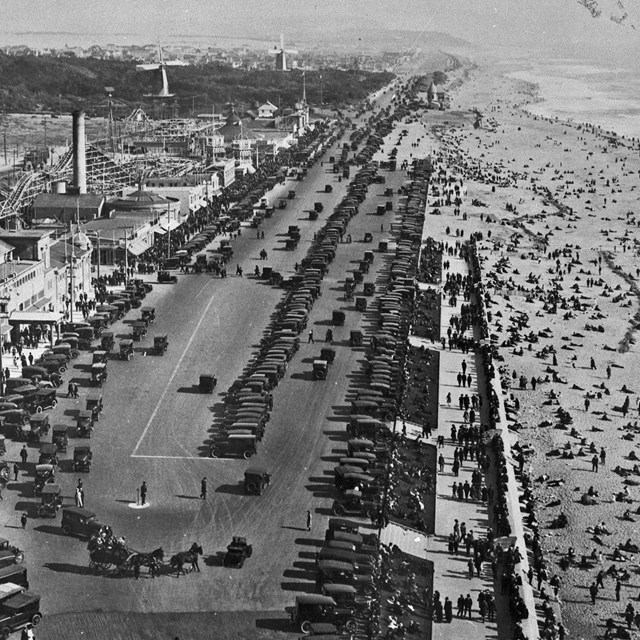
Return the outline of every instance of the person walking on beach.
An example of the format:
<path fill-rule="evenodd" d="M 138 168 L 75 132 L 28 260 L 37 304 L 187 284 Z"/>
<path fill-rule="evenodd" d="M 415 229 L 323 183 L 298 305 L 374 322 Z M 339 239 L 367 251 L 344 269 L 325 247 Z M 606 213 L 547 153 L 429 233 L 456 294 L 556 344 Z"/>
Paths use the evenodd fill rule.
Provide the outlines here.
<path fill-rule="evenodd" d="M 201 481 L 201 488 L 200 499 L 206 499 L 207 495 L 207 478 L 203 477 Z"/>
<path fill-rule="evenodd" d="M 307 510 L 306 515 L 306 530 L 310 532 L 312 525 L 312 514 L 310 510 Z"/>
<path fill-rule="evenodd" d="M 145 505 L 146 503 L 147 491 L 148 491 L 146 483 L 146 481 L 143 481 L 142 486 L 141 484 L 140 491 L 141 505 Z"/>
<path fill-rule="evenodd" d="M 596 360 L 592 357 L 591 356 L 590 362 L 590 366 L 591 370 L 595 370 L 597 369 L 595 361 Z"/>
<path fill-rule="evenodd" d="M 598 593 L 598 587 L 594 581 L 589 587 L 589 591 L 591 598 L 592 605 L 596 605 L 596 600 Z"/>
<path fill-rule="evenodd" d="M 596 455 L 595 453 L 592 459 L 592 472 L 598 472 L 599 461 L 597 453 Z"/>

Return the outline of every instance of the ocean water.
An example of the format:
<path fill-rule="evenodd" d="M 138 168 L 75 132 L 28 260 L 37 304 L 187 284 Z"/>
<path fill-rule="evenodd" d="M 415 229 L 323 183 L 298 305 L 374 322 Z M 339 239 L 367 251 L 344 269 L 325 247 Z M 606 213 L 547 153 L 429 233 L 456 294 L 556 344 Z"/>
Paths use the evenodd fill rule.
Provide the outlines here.
<path fill-rule="evenodd" d="M 519 64 L 517 69 L 506 73 L 510 77 L 537 84 L 540 101 L 527 106 L 527 110 L 536 115 L 592 124 L 631 138 L 640 138 L 640 69 L 634 65 L 626 67 L 600 65 L 592 62 L 563 59 L 550 59 Z"/>

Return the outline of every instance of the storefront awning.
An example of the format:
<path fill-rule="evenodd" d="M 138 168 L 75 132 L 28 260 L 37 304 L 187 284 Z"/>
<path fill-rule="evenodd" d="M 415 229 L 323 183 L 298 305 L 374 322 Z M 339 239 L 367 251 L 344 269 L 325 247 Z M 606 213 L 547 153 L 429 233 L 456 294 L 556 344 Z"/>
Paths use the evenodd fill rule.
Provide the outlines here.
<path fill-rule="evenodd" d="M 23 311 L 19 312 L 15 311 L 11 313 L 8 319 L 9 324 L 47 323 L 52 324 L 60 322 L 63 318 L 63 314 L 58 312 L 38 311 Z"/>
<path fill-rule="evenodd" d="M 146 238 L 139 238 L 127 244 L 127 249 L 129 253 L 136 256 L 140 255 L 150 248 L 150 244 Z"/>

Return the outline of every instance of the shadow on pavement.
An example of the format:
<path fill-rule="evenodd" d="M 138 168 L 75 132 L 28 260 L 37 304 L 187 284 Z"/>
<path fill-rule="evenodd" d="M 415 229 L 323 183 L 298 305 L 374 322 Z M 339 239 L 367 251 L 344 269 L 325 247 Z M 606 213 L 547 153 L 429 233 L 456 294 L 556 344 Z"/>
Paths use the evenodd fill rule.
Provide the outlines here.
<path fill-rule="evenodd" d="M 56 572 L 69 573 L 80 575 L 94 575 L 94 571 L 90 567 L 81 565 L 75 565 L 67 563 L 57 563 L 45 563 L 44 567 Z"/>
<path fill-rule="evenodd" d="M 255 623 L 257 628 L 269 630 L 273 631 L 290 632 L 293 630 L 293 625 L 288 617 L 283 617 L 281 618 L 275 618 L 257 619 Z M 285 587 L 283 582 L 283 589 L 289 590 Z M 297 588 L 291 590 L 298 590 Z"/>
<path fill-rule="evenodd" d="M 60 536 L 66 538 L 66 534 L 62 532 L 62 527 L 56 527 L 51 524 L 39 524 L 38 526 L 33 528 L 34 531 L 38 531 L 40 533 L 49 533 L 55 536 Z M 15 527 L 17 529 L 21 527 Z"/>
<path fill-rule="evenodd" d="M 236 483 L 234 484 L 224 484 L 219 486 L 215 489 L 215 493 L 222 493 L 236 495 L 244 495 L 245 493 L 244 488 L 242 483 Z"/>

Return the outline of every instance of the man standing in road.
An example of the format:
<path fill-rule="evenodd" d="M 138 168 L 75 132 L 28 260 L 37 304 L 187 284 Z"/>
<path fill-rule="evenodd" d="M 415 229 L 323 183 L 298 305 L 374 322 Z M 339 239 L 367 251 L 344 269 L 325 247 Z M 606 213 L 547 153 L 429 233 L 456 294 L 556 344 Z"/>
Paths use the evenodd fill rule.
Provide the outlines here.
<path fill-rule="evenodd" d="M 312 514 L 310 510 L 307 510 L 306 519 L 306 527 L 307 531 L 311 531 L 312 521 Z"/>
<path fill-rule="evenodd" d="M 14 481 L 17 481 L 18 479 L 19 471 L 19 467 L 17 463 L 14 463 L 13 469 L 14 475 Z"/>
<path fill-rule="evenodd" d="M 23 529 L 25 529 L 27 523 L 28 517 L 26 513 L 27 512 L 23 512 L 20 519 L 21 524 Z"/>
<path fill-rule="evenodd" d="M 142 486 L 141 484 L 140 491 L 141 505 L 145 505 L 146 503 L 147 489 L 146 481 L 143 481 Z"/>
<path fill-rule="evenodd" d="M 20 456 L 22 461 L 23 466 L 26 465 L 27 460 L 28 456 L 28 452 L 25 445 L 24 444 L 20 452 Z"/>
<path fill-rule="evenodd" d="M 312 329 L 309 333 L 308 340 L 309 343 L 314 343 L 314 333 Z"/>
<path fill-rule="evenodd" d="M 200 498 L 202 499 L 206 499 L 207 495 L 207 480 L 205 476 L 201 481 L 201 489 Z"/>

